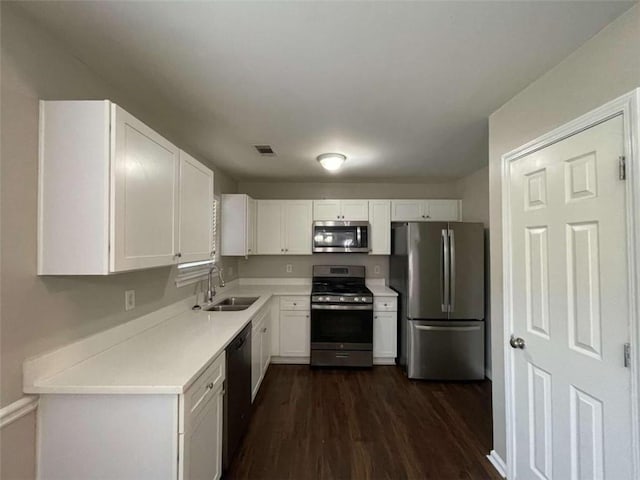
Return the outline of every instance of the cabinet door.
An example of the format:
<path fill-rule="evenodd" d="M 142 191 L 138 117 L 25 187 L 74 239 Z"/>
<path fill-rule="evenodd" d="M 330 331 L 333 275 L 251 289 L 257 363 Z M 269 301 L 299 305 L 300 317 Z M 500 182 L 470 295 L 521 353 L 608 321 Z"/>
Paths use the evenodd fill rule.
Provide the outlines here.
<path fill-rule="evenodd" d="M 312 202 L 309 200 L 297 200 L 295 201 L 284 201 L 285 235 L 284 249 L 286 254 L 305 255 L 312 253 Z"/>
<path fill-rule="evenodd" d="M 373 333 L 373 354 L 374 358 L 395 358 L 397 353 L 397 312 L 374 312 Z"/>
<path fill-rule="evenodd" d="M 265 200 L 258 200 L 257 203 L 257 254 L 284 254 L 283 240 L 284 220 L 282 211 L 283 207 L 283 201 Z"/>
<path fill-rule="evenodd" d="M 370 230 L 369 234 L 370 248 L 370 254 L 386 255 L 390 254 L 391 223 L 390 212 L 390 200 L 373 200 L 368 203 Z"/>
<path fill-rule="evenodd" d="M 368 200 L 353 200 L 341 200 L 341 219 L 347 221 L 368 221 L 369 217 L 368 206 Z"/>
<path fill-rule="evenodd" d="M 425 203 L 425 213 L 428 217 L 430 221 L 460 221 L 460 200 L 444 200 L 427 200 Z"/>
<path fill-rule="evenodd" d="M 111 233 L 110 270 L 115 272 L 173 264 L 178 250 L 177 240 L 178 236 L 178 197 L 179 153 L 176 147 L 144 124 L 117 106 L 112 104 L 112 115 L 114 142 L 112 162 Z"/>
<path fill-rule="evenodd" d="M 251 397 L 253 402 L 259 388 L 262 375 L 262 364 L 263 336 L 262 332 L 263 322 L 254 323 L 252 330 L 251 345 Z"/>
<path fill-rule="evenodd" d="M 261 332 L 262 332 L 262 375 L 263 379 L 268 367 L 270 362 L 271 356 L 271 318 L 268 314 L 263 324 Z"/>
<path fill-rule="evenodd" d="M 304 357 L 310 355 L 310 316 L 308 312 L 284 311 L 280 314 L 280 356 Z"/>
<path fill-rule="evenodd" d="M 333 221 L 341 219 L 340 200 L 314 200 L 313 203 L 313 221 Z"/>
<path fill-rule="evenodd" d="M 425 219 L 423 217 L 424 213 L 424 200 L 391 200 L 391 217 L 392 221 L 421 221 Z"/>
<path fill-rule="evenodd" d="M 180 151 L 180 187 L 179 228 L 178 251 L 180 255 L 180 262 L 205 260 L 210 258 L 213 240 L 212 236 L 214 181 L 213 171 L 196 160 L 185 152 Z"/>
<path fill-rule="evenodd" d="M 247 231 L 247 254 L 252 255 L 256 253 L 256 243 L 257 211 L 257 207 L 256 200 L 249 197 L 247 199 L 248 204 L 246 233 Z"/>
<path fill-rule="evenodd" d="M 207 404 L 194 419 L 190 419 L 186 426 L 184 437 L 183 456 L 179 461 L 183 462 L 181 480 L 216 480 L 221 477 L 222 459 L 223 392 L 221 388 L 212 394 Z"/>

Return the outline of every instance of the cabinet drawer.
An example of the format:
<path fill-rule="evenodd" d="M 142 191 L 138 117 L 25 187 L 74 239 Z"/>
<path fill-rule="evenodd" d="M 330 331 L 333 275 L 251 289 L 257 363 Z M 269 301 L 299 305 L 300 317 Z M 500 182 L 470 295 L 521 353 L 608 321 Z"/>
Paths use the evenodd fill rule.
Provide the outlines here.
<path fill-rule="evenodd" d="M 225 353 L 223 352 L 213 362 L 198 378 L 190 388 L 185 393 L 185 417 L 190 417 L 195 416 L 198 412 L 206 403 L 207 398 L 219 389 L 222 385 L 225 378 Z"/>
<path fill-rule="evenodd" d="M 280 298 L 280 310 L 291 311 L 302 311 L 310 309 L 310 298 L 306 296 L 305 297 L 299 296 L 284 296 Z"/>
<path fill-rule="evenodd" d="M 374 311 L 397 311 L 397 299 L 394 297 L 374 297 Z"/>

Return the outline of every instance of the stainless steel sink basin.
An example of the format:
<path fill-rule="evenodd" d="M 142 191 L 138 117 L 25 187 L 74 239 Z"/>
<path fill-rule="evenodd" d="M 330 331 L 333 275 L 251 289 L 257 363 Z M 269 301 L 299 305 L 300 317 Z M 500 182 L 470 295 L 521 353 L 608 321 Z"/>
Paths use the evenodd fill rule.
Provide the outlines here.
<path fill-rule="evenodd" d="M 204 308 L 205 311 L 218 311 L 222 312 L 227 311 L 238 311 L 245 310 L 251 306 L 259 297 L 229 297 L 223 300 L 222 300 Z"/>
<path fill-rule="evenodd" d="M 229 297 L 225 299 L 218 302 L 214 303 L 214 306 L 245 306 L 247 307 L 253 304 L 260 297 Z"/>
<path fill-rule="evenodd" d="M 203 310 L 208 311 L 216 311 L 220 312 L 231 311 L 240 311 L 245 310 L 250 307 L 248 306 L 250 305 L 212 305 L 206 308 Z"/>

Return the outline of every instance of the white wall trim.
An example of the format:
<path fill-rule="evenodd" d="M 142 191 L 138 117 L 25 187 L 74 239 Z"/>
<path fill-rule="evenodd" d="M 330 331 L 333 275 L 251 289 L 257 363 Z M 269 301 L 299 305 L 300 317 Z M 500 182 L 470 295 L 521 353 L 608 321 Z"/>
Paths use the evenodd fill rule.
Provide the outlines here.
<path fill-rule="evenodd" d="M 0 429 L 27 415 L 38 407 L 39 397 L 38 395 L 27 395 L 12 403 L 0 409 Z"/>
<path fill-rule="evenodd" d="M 502 202 L 503 280 L 503 337 L 505 370 L 506 448 L 507 446 L 506 473 L 508 478 L 515 478 L 516 471 L 515 404 L 513 350 L 507 347 L 510 335 L 513 330 L 513 319 L 511 301 L 512 294 L 510 229 L 510 193 L 509 170 L 511 162 L 538 150 L 542 149 L 619 115 L 624 117 L 624 147 L 627 164 L 626 200 L 627 204 L 627 239 L 629 266 L 629 296 L 630 336 L 632 348 L 631 383 L 632 447 L 634 478 L 640 478 L 640 357 L 639 353 L 640 345 L 639 303 L 640 293 L 640 116 L 640 87 L 555 129 L 520 147 L 503 155 L 501 161 Z"/>
<path fill-rule="evenodd" d="M 504 461 L 498 454 L 495 450 L 491 450 L 491 452 L 486 456 L 489 461 L 495 469 L 503 478 L 507 478 L 506 473 L 506 465 Z"/>
<path fill-rule="evenodd" d="M 190 296 L 180 301 L 122 324 L 100 332 L 57 349 L 25 360 L 23 364 L 23 387 L 25 392 L 29 393 L 37 380 L 48 378 L 89 358 L 100 353 L 173 317 L 182 313 L 194 304 L 195 296 Z"/>

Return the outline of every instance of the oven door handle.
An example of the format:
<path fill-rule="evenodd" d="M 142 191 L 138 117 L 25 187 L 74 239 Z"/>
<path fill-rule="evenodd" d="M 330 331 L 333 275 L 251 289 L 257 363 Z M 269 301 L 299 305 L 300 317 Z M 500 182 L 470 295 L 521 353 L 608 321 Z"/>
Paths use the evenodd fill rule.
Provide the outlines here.
<path fill-rule="evenodd" d="M 312 304 L 311 307 L 312 310 L 357 310 L 364 311 L 368 310 L 373 311 L 373 304 L 365 305 L 336 305 L 316 304 Z"/>

